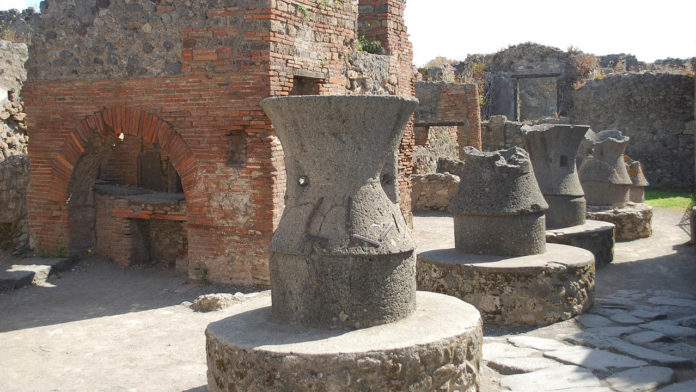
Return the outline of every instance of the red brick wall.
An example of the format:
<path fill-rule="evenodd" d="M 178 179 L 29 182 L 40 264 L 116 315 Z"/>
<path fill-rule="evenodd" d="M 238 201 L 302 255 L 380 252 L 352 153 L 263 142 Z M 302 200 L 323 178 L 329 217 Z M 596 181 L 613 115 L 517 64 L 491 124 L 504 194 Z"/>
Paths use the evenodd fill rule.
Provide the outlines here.
<path fill-rule="evenodd" d="M 107 159 L 100 167 L 100 179 L 122 185 L 138 186 L 138 156 L 142 149 L 142 139 L 130 136 L 122 141 L 117 141 L 113 150 L 109 155 Z"/>
<path fill-rule="evenodd" d="M 95 218 L 101 225 L 106 216 L 94 217 L 94 204 L 87 190 L 96 177 L 96 169 L 106 156 L 104 144 L 121 133 L 160 145 L 181 178 L 187 205 L 186 221 L 188 240 L 189 276 L 205 276 L 213 282 L 268 285 L 268 244 L 282 212 L 286 178 L 281 146 L 258 102 L 269 96 L 287 95 L 292 88 L 293 76 L 309 73 L 322 75 L 321 94 L 345 94 L 344 59 L 349 50 L 345 43 L 355 38 L 357 8 L 353 2 L 334 2 L 335 6 L 323 6 L 321 0 L 302 0 L 291 2 L 277 0 L 274 9 L 217 8 L 207 11 L 207 17 L 221 20 L 242 13 L 244 21 L 268 21 L 249 25 L 268 26 L 268 30 L 241 30 L 231 25 L 182 28 L 181 38 L 183 42 L 181 74 L 174 76 L 86 80 L 30 80 L 25 85 L 23 96 L 26 103 L 31 141 L 29 147 L 31 178 L 28 199 L 31 238 L 35 248 L 46 249 L 66 245 L 71 254 L 79 254 L 94 246 L 93 231 Z M 403 25 L 403 1 L 384 0 L 393 10 L 377 17 L 388 20 L 380 31 L 386 32 L 385 46 L 392 51 L 390 68 L 397 77 L 400 95 L 413 96 L 411 50 Z M 402 205 L 410 217 L 410 180 L 413 133 L 409 127 L 400 150 Z M 229 134 L 242 131 L 246 136 L 246 165 L 228 165 Z"/>
<path fill-rule="evenodd" d="M 95 251 L 110 258 L 116 263 L 126 266 L 138 263 L 155 262 L 163 260 L 150 260 L 151 256 L 161 256 L 165 253 L 171 260 L 165 260 L 172 263 L 178 258 L 186 258 L 185 247 L 186 235 L 179 230 L 172 230 L 168 233 L 162 233 L 160 226 L 167 224 L 182 224 L 186 219 L 185 205 L 170 208 L 160 205 L 150 205 L 137 203 L 115 195 L 96 194 L 95 198 L 96 210 L 96 240 Z M 160 249 L 163 244 L 172 247 L 164 252 Z M 157 242 L 163 242 L 159 247 Z"/>
<path fill-rule="evenodd" d="M 458 126 L 457 131 L 460 150 L 460 157 L 462 157 L 462 148 L 466 146 L 472 146 L 480 150 L 482 149 L 481 124 L 481 120 L 480 103 L 477 84 L 464 84 L 462 88 L 462 95 L 458 96 L 463 113 L 464 125 Z"/>
<path fill-rule="evenodd" d="M 423 82 L 418 85 L 419 95 L 423 96 L 424 101 L 418 111 L 417 116 L 418 125 L 423 127 L 439 125 L 444 126 L 456 126 L 458 143 L 460 150 L 464 147 L 471 146 L 481 149 L 482 147 L 480 118 L 481 119 L 479 96 L 476 84 L 463 84 L 441 83 Z"/>
<path fill-rule="evenodd" d="M 270 158 L 274 150 L 270 125 L 257 103 L 263 98 L 266 84 L 261 77 L 228 74 L 217 78 L 195 75 L 181 77 L 122 80 L 33 82 L 26 83 L 24 95 L 29 107 L 32 142 L 30 146 L 31 185 L 28 194 L 31 233 L 38 248 L 51 249 L 61 244 L 67 245 L 71 253 L 82 253 L 90 244 L 75 242 L 77 235 L 69 230 L 69 185 L 74 169 L 89 146 L 92 135 L 103 133 L 143 136 L 158 143 L 172 159 L 172 164 L 181 177 L 188 204 L 189 240 L 189 260 L 211 270 L 210 263 L 228 263 L 228 268 L 214 272 L 217 281 L 249 284 L 266 283 L 268 278 L 266 267 L 267 246 L 273 231 L 273 216 L 280 207 L 273 198 L 274 181 L 281 175 Z M 247 165 L 243 167 L 227 167 L 227 136 L 229 130 L 244 130 L 247 136 Z M 239 263 L 234 259 L 238 251 L 254 261 Z M 248 86 L 247 89 L 233 90 L 231 86 Z M 226 202 L 238 198 L 239 194 L 245 195 L 237 202 Z M 129 108 L 103 111 L 102 107 L 113 108 Z M 69 97 L 70 104 L 65 104 L 64 97 Z"/>

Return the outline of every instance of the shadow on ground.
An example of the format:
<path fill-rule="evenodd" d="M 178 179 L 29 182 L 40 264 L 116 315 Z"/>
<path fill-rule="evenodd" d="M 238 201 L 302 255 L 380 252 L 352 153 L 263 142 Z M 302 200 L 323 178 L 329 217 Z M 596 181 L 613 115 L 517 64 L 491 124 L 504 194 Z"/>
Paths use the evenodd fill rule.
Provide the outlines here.
<path fill-rule="evenodd" d="M 146 269 L 135 267 L 124 268 L 114 264 L 104 257 L 91 255 L 78 262 L 72 270 L 49 278 L 47 287 L 31 286 L 0 294 L 0 332 L 43 326 L 154 309 L 180 304 L 184 301 L 192 301 L 200 295 L 209 293 L 232 292 L 249 292 L 253 289 L 234 286 L 220 285 L 205 285 L 189 280 L 173 271 L 152 268 Z"/>

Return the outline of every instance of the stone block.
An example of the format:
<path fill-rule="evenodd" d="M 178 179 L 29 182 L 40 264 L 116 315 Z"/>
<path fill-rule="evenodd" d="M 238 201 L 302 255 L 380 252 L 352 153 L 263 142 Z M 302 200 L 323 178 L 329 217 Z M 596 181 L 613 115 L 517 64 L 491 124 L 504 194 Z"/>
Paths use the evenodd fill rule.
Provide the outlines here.
<path fill-rule="evenodd" d="M 413 211 L 446 211 L 458 188 L 460 180 L 457 176 L 447 173 L 433 173 L 435 174 L 415 175 L 412 176 L 412 205 Z"/>
<path fill-rule="evenodd" d="M 653 208 L 646 204 L 629 202 L 625 207 L 621 208 L 607 209 L 600 207 L 587 206 L 587 219 L 608 222 L 615 225 L 615 241 L 629 241 L 641 238 L 646 238 L 652 236 L 652 222 Z"/>

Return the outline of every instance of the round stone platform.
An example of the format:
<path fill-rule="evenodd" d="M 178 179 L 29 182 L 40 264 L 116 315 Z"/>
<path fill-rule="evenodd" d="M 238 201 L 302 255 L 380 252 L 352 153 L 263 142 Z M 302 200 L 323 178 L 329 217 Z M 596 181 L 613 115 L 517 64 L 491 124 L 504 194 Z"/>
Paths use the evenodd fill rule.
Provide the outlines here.
<path fill-rule="evenodd" d="M 351 331 L 314 329 L 278 323 L 272 319 L 270 297 L 249 307 L 247 311 L 209 325 L 206 331 L 208 374 L 208 387 L 210 391 L 327 391 L 331 390 L 398 391 L 478 391 L 482 343 L 482 327 L 480 314 L 474 307 L 456 298 L 430 292 L 417 292 L 417 308 L 414 314 L 397 322 Z"/>
<path fill-rule="evenodd" d="M 614 235 L 615 225 L 607 222 L 591 220 L 586 220 L 585 224 L 562 228 L 546 230 L 546 242 L 560 244 L 568 245 L 588 250 L 594 254 L 596 268 L 601 267 L 613 261 L 615 240 Z"/>
<path fill-rule="evenodd" d="M 509 258 L 498 256 L 476 255 L 459 253 L 455 248 L 428 251 L 418 255 L 417 280 L 419 289 L 452 295 L 472 304 L 481 312 L 484 322 L 496 325 L 538 325 L 547 324 L 570 318 L 590 308 L 593 300 L 595 273 L 594 258 L 591 252 L 580 248 L 557 244 L 547 244 L 547 252 L 543 254 Z"/>
<path fill-rule="evenodd" d="M 653 208 L 647 204 L 629 202 L 625 207 L 612 209 L 588 205 L 586 215 L 588 219 L 603 221 L 612 223 L 616 225 L 615 236 L 615 241 L 628 241 L 637 239 L 650 237 L 652 234 L 652 222 Z"/>

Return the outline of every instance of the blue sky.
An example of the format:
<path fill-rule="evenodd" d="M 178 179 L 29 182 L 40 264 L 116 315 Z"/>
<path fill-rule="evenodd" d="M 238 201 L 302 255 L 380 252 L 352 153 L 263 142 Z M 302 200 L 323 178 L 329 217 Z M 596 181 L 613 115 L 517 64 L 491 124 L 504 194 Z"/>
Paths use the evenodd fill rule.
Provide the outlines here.
<path fill-rule="evenodd" d="M 29 7 L 33 7 L 38 11 L 40 0 L 0 0 L 0 10 L 9 9 L 15 8 L 21 10 Z"/>
<path fill-rule="evenodd" d="M 414 46 L 414 63 L 420 67 L 436 56 L 462 60 L 469 54 L 482 53 L 493 53 L 510 45 L 530 41 L 565 49 L 572 45 L 586 52 L 599 55 L 615 53 L 632 53 L 642 61 L 652 62 L 656 59 L 669 57 L 684 58 L 696 56 L 696 0 L 661 0 L 657 2 L 643 2 L 632 0 L 586 0 L 580 1 L 546 0 L 492 0 L 480 1 L 458 0 L 407 0 L 406 21 L 409 33 Z M 0 9 L 34 7 L 38 9 L 39 0 L 0 0 Z"/>

